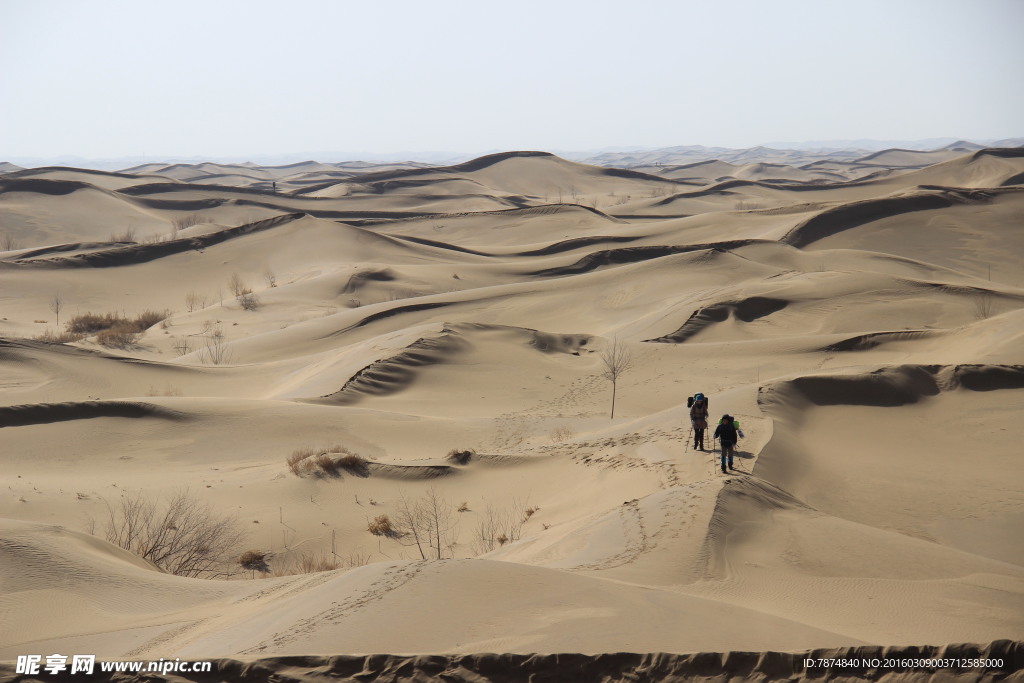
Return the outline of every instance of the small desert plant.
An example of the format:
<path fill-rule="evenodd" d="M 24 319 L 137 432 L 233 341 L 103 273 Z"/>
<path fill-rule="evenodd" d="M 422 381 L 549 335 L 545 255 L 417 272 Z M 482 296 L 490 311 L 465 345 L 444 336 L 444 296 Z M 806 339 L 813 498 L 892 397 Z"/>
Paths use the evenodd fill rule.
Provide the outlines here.
<path fill-rule="evenodd" d="M 96 336 L 96 342 L 102 346 L 109 348 L 120 349 L 127 349 L 133 347 L 138 338 L 139 334 L 123 326 L 116 326 L 113 328 L 101 331 Z"/>
<path fill-rule="evenodd" d="M 309 459 L 317 453 L 310 447 L 302 447 L 292 452 L 286 459 L 286 463 L 290 471 L 297 476 L 301 476 L 309 471 L 312 467 L 312 463 Z"/>
<path fill-rule="evenodd" d="M 50 343 L 57 343 L 61 344 L 79 341 L 83 339 L 86 335 L 67 332 L 53 332 L 47 329 L 47 331 L 32 338 L 35 340 Z"/>
<path fill-rule="evenodd" d="M 334 477 L 338 476 L 338 469 L 337 462 L 327 453 L 320 453 L 313 460 L 314 465 L 325 475 Z"/>
<path fill-rule="evenodd" d="M 237 300 L 241 306 L 243 310 L 252 311 L 257 310 L 260 304 L 258 297 L 251 290 L 246 288 L 237 296 Z"/>
<path fill-rule="evenodd" d="M 471 461 L 476 454 L 474 450 L 470 449 L 463 450 L 453 449 L 447 455 L 447 460 L 459 465 L 464 465 Z"/>
<path fill-rule="evenodd" d="M 153 386 L 152 385 L 146 395 L 152 397 L 161 396 L 183 396 L 181 389 L 168 384 L 161 390 Z"/>
<path fill-rule="evenodd" d="M 560 443 L 571 439 L 575 436 L 575 432 L 567 426 L 559 426 L 551 431 L 550 436 L 551 443 Z"/>
<path fill-rule="evenodd" d="M 272 288 L 276 287 L 276 276 L 274 272 L 268 266 L 264 271 L 263 276 L 268 288 Z"/>
<path fill-rule="evenodd" d="M 267 563 L 269 553 L 263 551 L 253 550 L 248 550 L 238 557 L 237 563 L 244 569 L 251 571 L 254 575 L 257 570 L 263 573 L 269 573 L 270 569 Z"/>
<path fill-rule="evenodd" d="M 122 233 L 111 233 L 109 237 L 109 242 L 135 242 L 136 230 L 134 226 L 128 226 Z"/>
<path fill-rule="evenodd" d="M 185 355 L 192 350 L 192 343 L 189 338 L 183 336 L 179 337 L 172 337 L 172 348 L 181 356 Z"/>
<path fill-rule="evenodd" d="M 208 304 L 208 297 L 205 295 L 201 295 L 195 291 L 191 291 L 185 295 L 185 301 L 188 312 L 193 312 L 194 310 L 206 308 Z"/>
<path fill-rule="evenodd" d="M 387 514 L 383 514 L 376 517 L 368 523 L 367 529 L 372 535 L 381 536 L 389 538 L 396 538 L 401 535 L 392 522 Z"/>
<path fill-rule="evenodd" d="M 975 318 L 978 320 L 984 320 L 990 317 L 992 313 L 993 303 L 993 297 L 991 293 L 984 293 L 975 298 L 973 302 L 975 313 Z"/>
<path fill-rule="evenodd" d="M 468 502 L 462 502 L 459 506 L 456 511 L 461 513 L 470 511 L 470 509 L 468 505 Z"/>
<path fill-rule="evenodd" d="M 10 251 L 18 249 L 20 246 L 13 234 L 9 233 L 3 233 L 0 237 L 0 251 Z"/>
<path fill-rule="evenodd" d="M 209 329 L 204 336 L 205 340 L 205 344 L 204 348 L 200 350 L 200 360 L 205 363 L 215 365 L 220 365 L 230 362 L 231 353 L 225 336 L 221 327 L 218 325 Z"/>

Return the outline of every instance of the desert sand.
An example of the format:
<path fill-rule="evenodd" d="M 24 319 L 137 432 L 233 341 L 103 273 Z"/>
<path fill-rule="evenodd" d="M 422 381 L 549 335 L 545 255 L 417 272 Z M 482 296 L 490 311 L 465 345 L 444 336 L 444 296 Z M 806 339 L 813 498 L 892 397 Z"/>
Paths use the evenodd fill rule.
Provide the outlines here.
<path fill-rule="evenodd" d="M 219 164 L 149 164 L 115 173 L 67 168 L 11 170 L 0 177 L 0 661 L 26 654 L 92 653 L 105 660 L 223 659 L 228 668 L 261 659 L 260 670 L 347 676 L 374 668 L 437 675 L 445 666 L 479 678 L 554 666 L 546 655 L 574 652 L 581 676 L 713 677 L 730 655 L 734 671 L 769 679 L 805 675 L 789 660 L 723 654 L 712 667 L 696 653 L 860 651 L 967 644 L 1020 661 L 1024 636 L 1024 468 L 1019 445 L 1024 391 L 1024 148 L 893 150 L 854 157 L 756 155 L 701 160 L 647 154 L 608 167 L 571 162 L 541 151 L 495 154 L 453 166 L 306 162 L 283 167 Z M 199 577 L 176 576 L 105 540 L 104 521 L 124 497 L 160 502 L 184 492 L 242 530 L 226 564 Z M 733 472 L 722 474 L 717 453 L 694 450 L 685 398 L 699 391 L 709 395 L 712 424 L 729 412 L 744 428 Z M 165 312 L 128 337 L 68 336 L 67 322 L 90 313 L 134 319 L 146 311 Z M 417 546 L 401 508 L 432 497 L 446 521 L 444 538 Z M 615 411 L 604 359 L 612 344 L 628 350 L 632 361 L 615 383 Z M 266 571 L 243 569 L 233 560 L 248 549 L 266 556 Z M 302 573 L 298 564 L 324 559 L 337 569 Z M 394 529 L 380 536 L 368 529 L 383 515 Z M 311 456 L 291 469 L 285 460 L 301 448 Z"/>

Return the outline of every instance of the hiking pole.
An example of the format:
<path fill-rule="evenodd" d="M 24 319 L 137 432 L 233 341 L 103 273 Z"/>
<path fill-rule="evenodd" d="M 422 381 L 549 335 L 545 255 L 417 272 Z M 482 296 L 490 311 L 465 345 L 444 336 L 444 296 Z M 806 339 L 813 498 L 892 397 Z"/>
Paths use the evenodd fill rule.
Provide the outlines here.
<path fill-rule="evenodd" d="M 689 445 L 691 438 L 693 435 L 693 427 L 691 422 L 691 426 L 687 439 L 686 447 L 684 451 L 684 452 L 688 452 Z"/>

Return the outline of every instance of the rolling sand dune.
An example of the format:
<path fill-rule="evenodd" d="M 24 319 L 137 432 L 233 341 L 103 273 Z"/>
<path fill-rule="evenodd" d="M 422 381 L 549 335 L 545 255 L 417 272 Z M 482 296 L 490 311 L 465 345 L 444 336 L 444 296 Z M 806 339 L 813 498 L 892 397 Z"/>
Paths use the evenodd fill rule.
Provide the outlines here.
<path fill-rule="evenodd" d="M 983 656 L 1005 660 L 1000 666 L 934 672 L 937 680 L 995 680 L 1024 668 L 1024 478 L 1016 433 L 1024 399 L 1024 153 L 954 145 L 942 150 L 842 154 L 680 149 L 633 155 L 630 170 L 574 163 L 543 152 L 509 152 L 441 168 L 416 163 L 148 164 L 114 174 L 54 167 L 6 172 L 0 184 L 0 454 L 5 492 L 0 501 L 0 679 L 17 680 L 11 661 L 21 654 L 96 653 L 101 660 L 215 659 L 216 680 L 519 680 L 534 672 L 546 680 L 801 680 L 826 676 L 803 666 L 804 657 Z M 163 505 L 185 491 L 192 508 L 225 517 L 241 536 L 222 559 L 194 575 L 178 575 L 119 546 L 105 528 L 124 500 Z M 684 400 L 698 390 L 710 396 L 711 428 L 725 412 L 737 417 L 746 433 L 726 474 L 710 434 L 696 451 Z M 842 675 L 879 680 L 925 680 L 929 670 L 860 666 Z M 604 359 L 616 345 L 632 355 L 612 389 Z M 236 560 L 247 549 L 263 560 L 243 566 Z M 168 673 L 145 680 L 201 680 Z"/>

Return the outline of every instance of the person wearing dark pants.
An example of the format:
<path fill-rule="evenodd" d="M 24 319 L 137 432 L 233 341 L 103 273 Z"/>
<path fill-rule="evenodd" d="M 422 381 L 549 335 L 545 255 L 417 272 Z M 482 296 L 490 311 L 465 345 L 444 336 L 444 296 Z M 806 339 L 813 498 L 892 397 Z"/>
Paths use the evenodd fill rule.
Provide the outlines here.
<path fill-rule="evenodd" d="M 714 438 L 720 439 L 721 447 L 721 468 L 723 473 L 728 473 L 727 467 L 733 470 L 733 462 L 735 446 L 739 437 L 739 431 L 731 415 L 725 414 L 714 432 Z"/>

